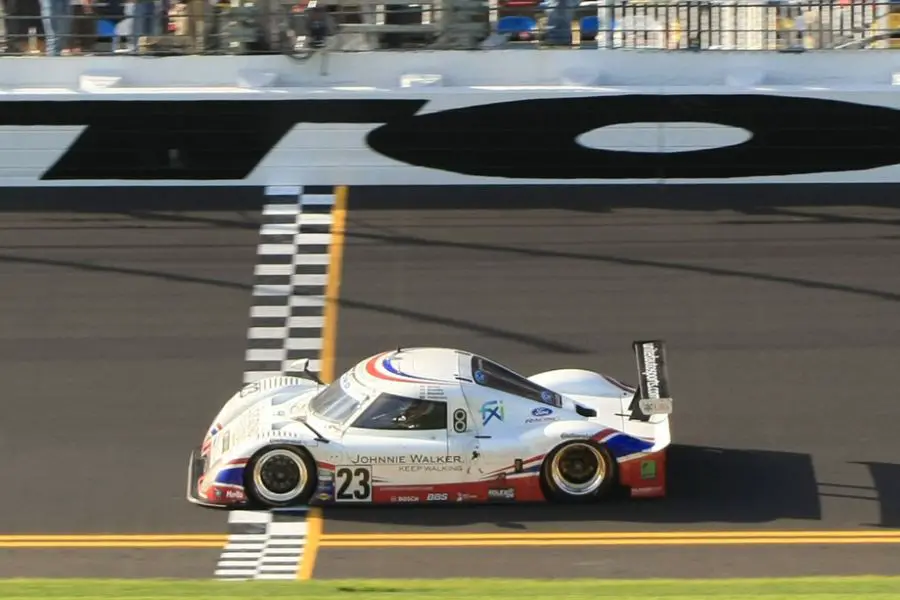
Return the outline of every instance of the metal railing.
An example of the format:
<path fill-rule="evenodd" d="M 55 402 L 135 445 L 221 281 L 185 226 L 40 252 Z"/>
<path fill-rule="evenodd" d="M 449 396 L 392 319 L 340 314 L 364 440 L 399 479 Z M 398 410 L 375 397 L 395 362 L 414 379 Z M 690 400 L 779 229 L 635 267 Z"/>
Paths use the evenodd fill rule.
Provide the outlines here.
<path fill-rule="evenodd" d="M 70 55 L 87 54 L 240 54 L 273 53 L 307 57 L 311 50 L 349 51 L 409 48 L 460 49 L 568 47 L 572 48 L 682 50 L 782 50 L 837 49 L 900 48 L 900 2 L 760 0 L 679 0 L 673 1 L 595 0 L 393 0 L 387 5 L 382 0 L 236 0 L 214 5 L 205 0 L 108 0 L 74 5 L 68 0 L 39 0 L 67 6 L 65 13 L 52 20 L 25 14 L 3 14 L 3 49 L 7 55 L 38 54 Z"/>

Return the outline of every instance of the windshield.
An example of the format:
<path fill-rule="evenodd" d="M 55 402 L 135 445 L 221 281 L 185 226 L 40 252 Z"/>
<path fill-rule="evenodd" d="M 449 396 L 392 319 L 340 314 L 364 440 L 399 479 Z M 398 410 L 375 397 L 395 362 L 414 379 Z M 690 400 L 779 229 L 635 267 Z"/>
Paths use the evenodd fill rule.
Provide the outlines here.
<path fill-rule="evenodd" d="M 354 414 L 360 405 L 359 401 L 347 393 L 338 382 L 334 382 L 310 401 L 310 411 L 317 417 L 336 424 L 341 424 Z"/>

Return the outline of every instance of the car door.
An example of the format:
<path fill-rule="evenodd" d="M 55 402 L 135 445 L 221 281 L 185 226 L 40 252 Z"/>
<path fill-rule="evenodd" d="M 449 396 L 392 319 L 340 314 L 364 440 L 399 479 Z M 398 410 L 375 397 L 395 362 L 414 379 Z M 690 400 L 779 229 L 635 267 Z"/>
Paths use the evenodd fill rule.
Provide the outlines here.
<path fill-rule="evenodd" d="M 342 439 L 344 447 L 343 464 L 335 465 L 335 502 L 370 502 L 381 499 L 385 494 L 379 494 L 379 488 L 396 488 L 433 485 L 452 481 L 464 467 L 448 453 L 447 416 L 447 405 L 445 401 L 411 398 L 389 394 L 379 394 L 346 431 Z"/>

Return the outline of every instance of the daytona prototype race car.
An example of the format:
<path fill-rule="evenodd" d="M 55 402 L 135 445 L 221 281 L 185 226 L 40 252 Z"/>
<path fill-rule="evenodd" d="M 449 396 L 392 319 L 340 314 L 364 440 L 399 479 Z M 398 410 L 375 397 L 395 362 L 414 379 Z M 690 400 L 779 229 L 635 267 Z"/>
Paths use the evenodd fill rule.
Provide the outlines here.
<path fill-rule="evenodd" d="M 661 497 L 666 491 L 665 452 L 670 443 L 669 415 L 672 411 L 663 341 L 633 342 L 640 380 L 637 389 L 601 373 L 576 369 L 551 370 L 527 378 L 483 356 L 448 348 L 402 348 L 364 359 L 328 386 L 308 369 L 308 360 L 296 362 L 284 373 L 247 384 L 224 405 L 189 462 L 187 500 L 203 507 L 250 510 L 317 504 L 503 502 L 593 502 L 619 489 L 635 497 Z"/>

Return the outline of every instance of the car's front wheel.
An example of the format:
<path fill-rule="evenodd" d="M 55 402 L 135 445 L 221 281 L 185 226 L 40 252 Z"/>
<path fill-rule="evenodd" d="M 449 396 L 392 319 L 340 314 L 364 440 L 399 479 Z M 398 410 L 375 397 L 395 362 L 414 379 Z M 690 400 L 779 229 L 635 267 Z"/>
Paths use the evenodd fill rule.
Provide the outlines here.
<path fill-rule="evenodd" d="M 245 488 L 255 503 L 268 507 L 283 507 L 307 504 L 315 490 L 317 474 L 315 462 L 306 450 L 287 445 L 265 447 L 258 452 L 248 462 L 245 472 Z"/>
<path fill-rule="evenodd" d="M 593 502 L 604 496 L 613 486 L 616 476 L 616 463 L 607 448 L 591 440 L 586 439 L 572 441 L 558 446 L 546 457 L 542 471 L 542 483 L 548 499 L 560 502 Z"/>

